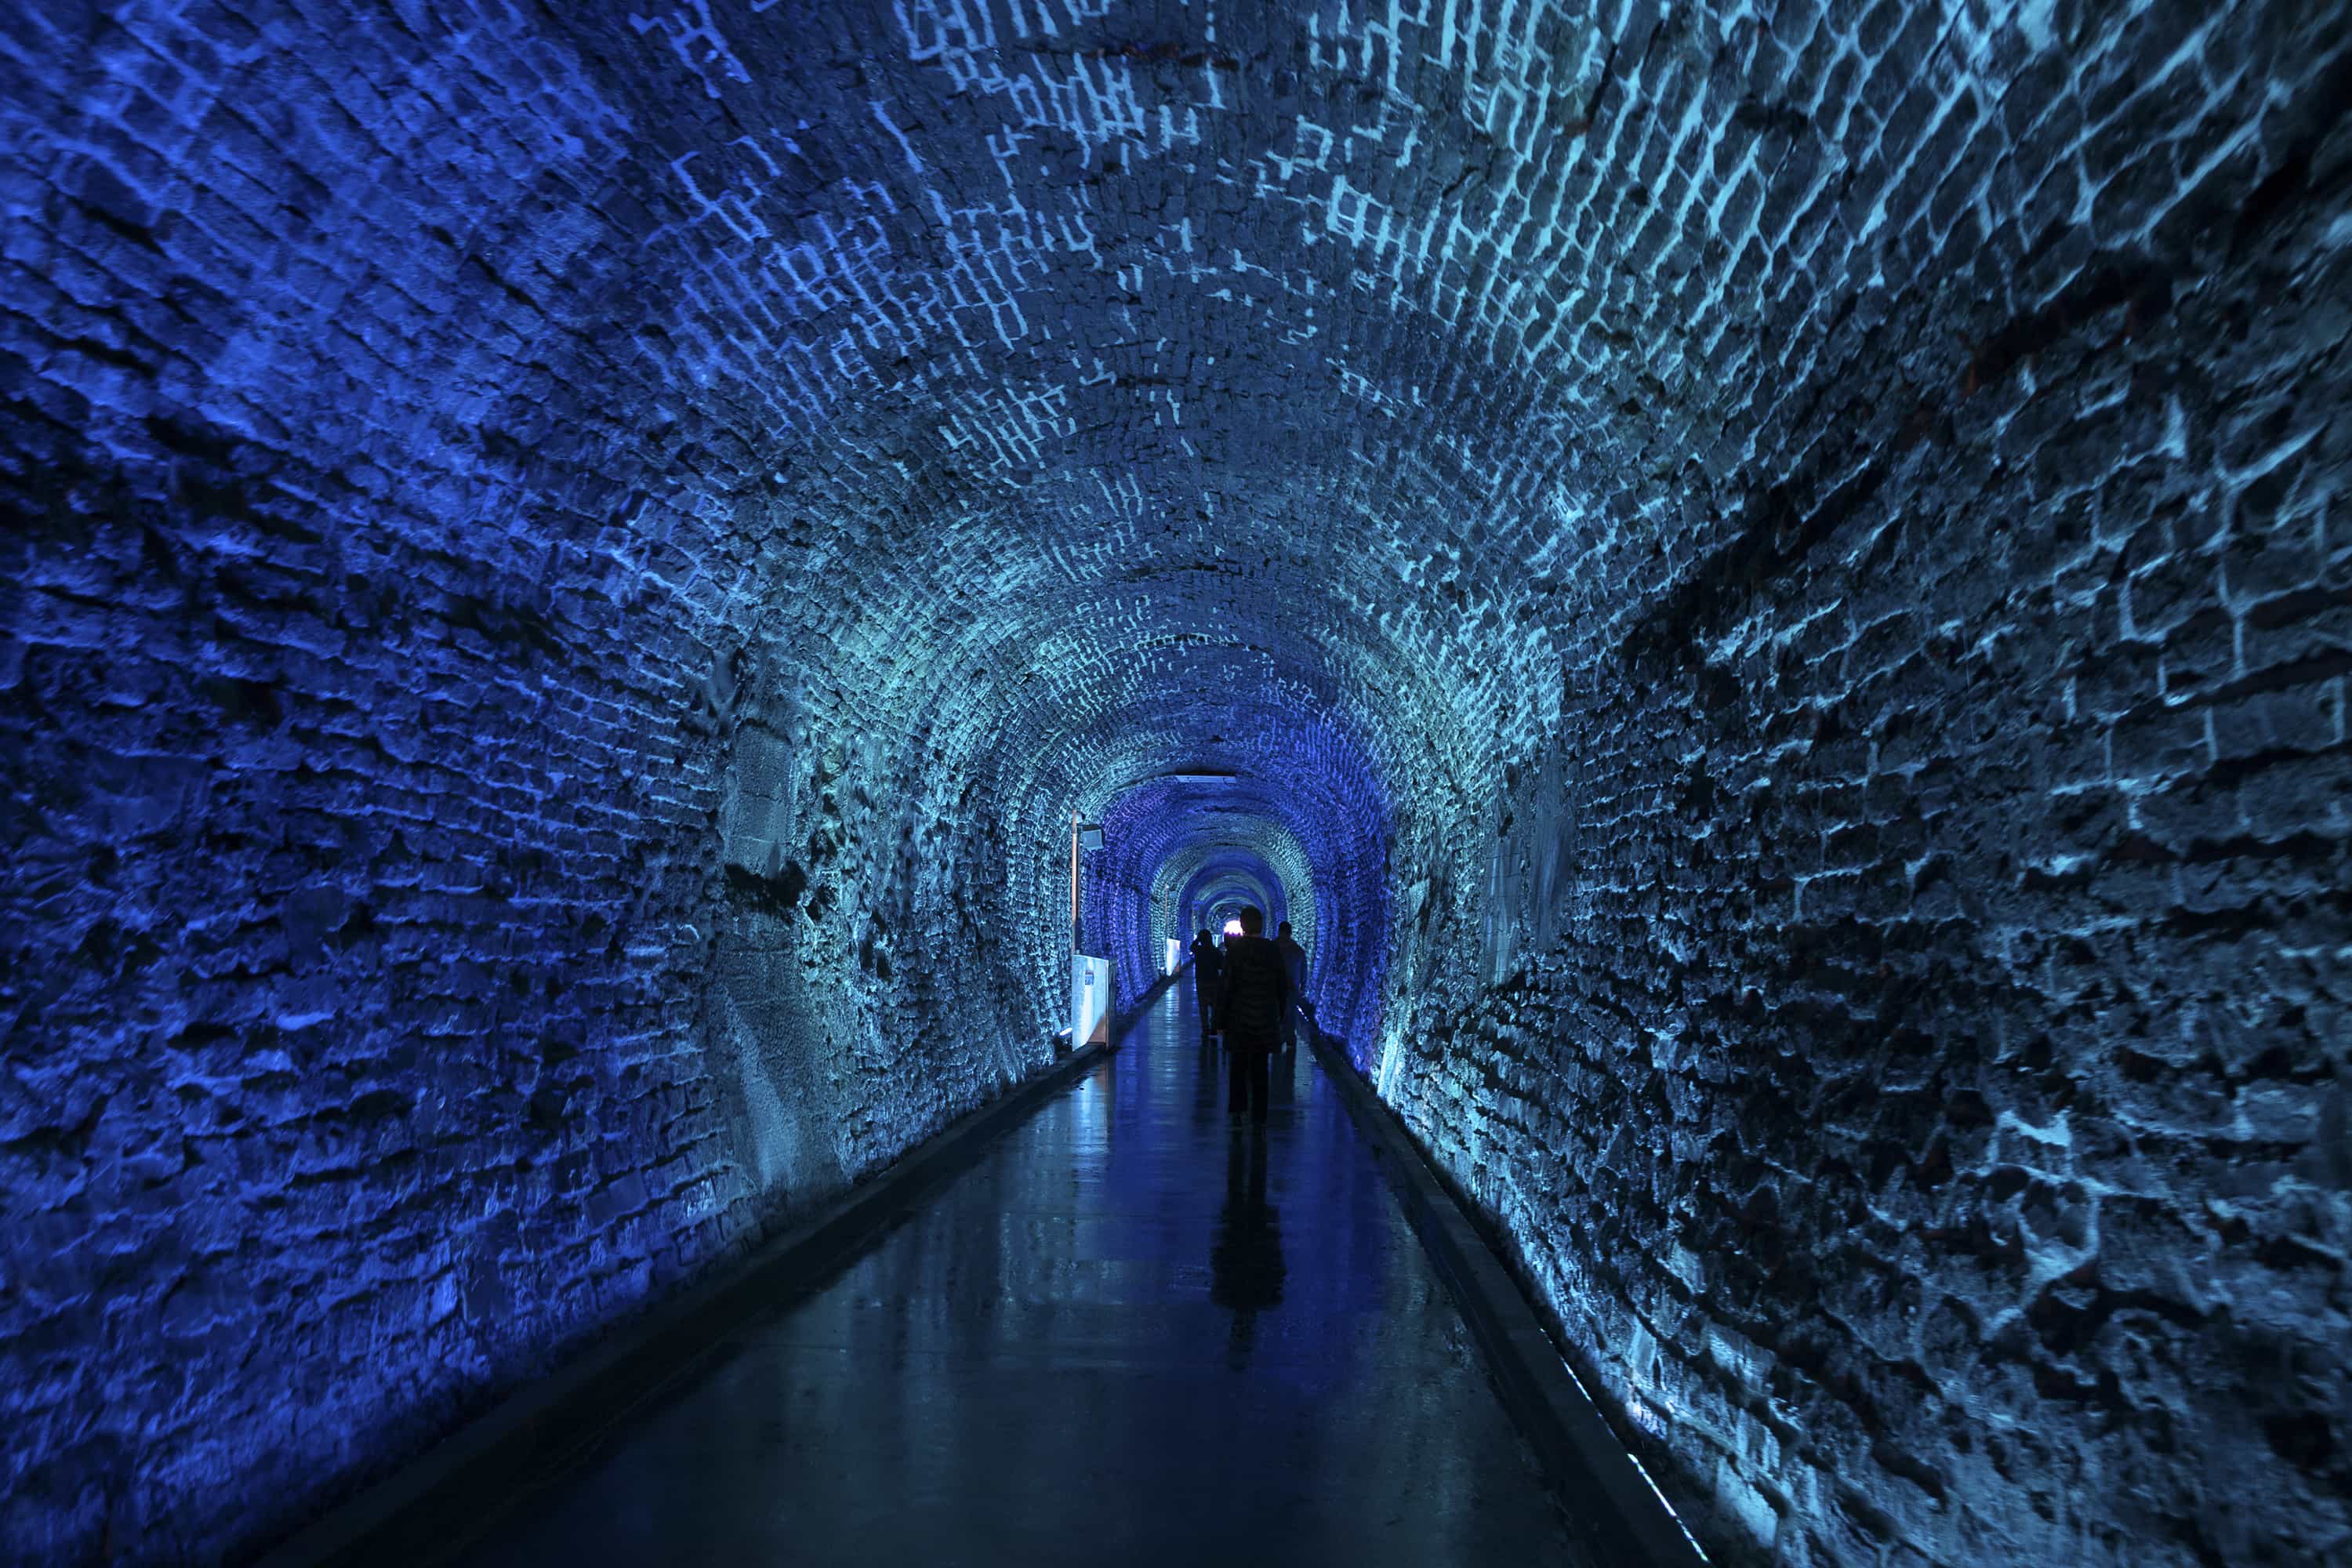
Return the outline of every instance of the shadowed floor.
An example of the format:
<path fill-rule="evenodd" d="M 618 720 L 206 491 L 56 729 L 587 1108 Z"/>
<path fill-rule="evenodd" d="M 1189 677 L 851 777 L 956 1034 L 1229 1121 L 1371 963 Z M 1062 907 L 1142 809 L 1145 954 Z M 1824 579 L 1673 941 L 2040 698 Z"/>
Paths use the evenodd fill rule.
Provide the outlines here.
<path fill-rule="evenodd" d="M 1254 1133 L 1226 1117 L 1221 1062 L 1202 1050 L 1189 982 L 1179 982 L 1127 1037 L 1127 1047 L 1030 1119 L 819 1291 L 739 1329 L 710 1369 L 604 1440 L 573 1470 L 519 1501 L 467 1547 L 464 1561 L 488 1565 L 667 1562 L 938 1563 L 1273 1562 L 1356 1564 L 1585 1563 L 1364 1142 L 1311 1058 L 1277 1058 L 1271 1124 Z"/>

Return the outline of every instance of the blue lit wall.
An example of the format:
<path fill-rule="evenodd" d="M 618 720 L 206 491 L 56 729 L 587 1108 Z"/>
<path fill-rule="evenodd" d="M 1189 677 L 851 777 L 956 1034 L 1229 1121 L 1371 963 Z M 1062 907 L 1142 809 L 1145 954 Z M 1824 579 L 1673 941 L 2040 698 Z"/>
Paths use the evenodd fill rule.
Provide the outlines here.
<path fill-rule="evenodd" d="M 2301 1562 L 2346 1534 L 2352 1184 L 2345 721 L 2346 31 L 2330 5 L 1469 1 L 1181 6 L 1137 0 L 150 5 L 54 0 L 0 15 L 0 1559 L 203 1561 L 251 1549 L 1047 1062 L 1065 1004 L 1069 814 L 1107 825 L 1083 871 L 1086 935 L 1137 995 L 1169 923 L 1246 887 L 1311 931 L 1318 1014 L 1511 1243 L 1587 1382 L 1725 1562 Z"/>

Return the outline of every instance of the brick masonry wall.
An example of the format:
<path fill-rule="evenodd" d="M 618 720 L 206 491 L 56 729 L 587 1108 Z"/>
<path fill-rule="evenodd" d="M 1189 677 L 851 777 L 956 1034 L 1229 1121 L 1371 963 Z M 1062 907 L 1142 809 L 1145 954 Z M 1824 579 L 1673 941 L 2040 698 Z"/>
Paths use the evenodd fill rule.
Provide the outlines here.
<path fill-rule="evenodd" d="M 613 256 L 533 168 L 607 140 L 611 119 L 564 80 L 532 79 L 489 33 L 445 49 L 383 23 L 305 51 L 299 22 L 214 13 L 124 26 L 41 6 L 10 16 L 5 450 L 6 888 L 0 1184 L 9 1203 L 0 1303 L 0 1422 L 9 1430 L 0 1557 L 203 1560 L 284 1526 L 327 1484 L 416 1444 L 740 1231 L 751 1194 L 713 1159 L 709 1085 L 676 1047 L 695 1012 L 694 956 L 681 923 L 701 879 L 687 835 L 713 789 L 709 766 L 677 723 L 686 628 L 563 529 L 522 526 L 579 502 L 577 474 L 526 472 L 551 384 L 534 357 L 578 324 L 502 271 L 520 245 L 592 278 Z M 511 103 L 429 186 L 407 106 L 444 93 Z"/>
<path fill-rule="evenodd" d="M 0 708 L 10 869 L 1 889 L 0 1424 L 7 1432 L 0 1559 L 206 1561 L 266 1542 L 676 1285 L 897 1154 L 1048 1059 L 1028 988 L 979 967 L 892 973 L 889 949 L 970 942 L 969 888 L 1002 880 L 985 815 L 905 809 L 907 726 L 871 721 L 786 625 L 759 622 L 758 555 L 707 502 L 688 418 L 663 403 L 675 367 L 612 326 L 670 211 L 631 204 L 624 100 L 508 6 L 373 12 L 321 6 L 12 13 L 5 30 L 8 217 L 0 414 Z"/>
<path fill-rule="evenodd" d="M 13 856 L 0 887 L 0 1421 L 8 1430 L 0 1556 L 207 1560 L 260 1543 L 606 1328 L 1043 1064 L 1064 1004 L 1067 814 L 1116 823 L 1090 914 L 1134 994 L 1152 894 L 1246 875 L 1313 909 L 1322 1016 L 1513 1239 L 1592 1384 L 1722 1554 L 1800 1563 L 2294 1561 L 2343 1542 L 2343 468 L 2346 41 L 2323 6 L 1962 3 L 1181 5 L 1171 0 L 350 4 L 201 0 L 22 6 L 0 15 L 0 801 Z M 1224 801 L 1141 782 L 1198 769 L 1246 775 Z"/>
<path fill-rule="evenodd" d="M 2082 64 L 2025 66 L 1964 132 L 1888 140 L 1918 99 L 1953 95 L 1948 56 L 1895 47 L 1853 95 L 1888 115 L 1831 214 L 1758 213 L 1844 258 L 1818 275 L 1832 308 L 1759 332 L 1721 395 L 1742 458 L 1726 479 L 1686 468 L 1677 500 L 1700 543 L 1669 563 L 1619 546 L 1568 672 L 1565 723 L 1501 796 L 1488 889 L 1464 902 L 1459 952 L 1400 1037 L 1383 1079 L 1446 1165 L 1503 1224 L 1594 1388 L 1723 1557 L 1780 1563 L 2304 1563 L 2352 1550 L 2347 1499 L 2347 637 L 2345 232 L 2352 174 L 2340 34 L 2298 31 L 2292 9 L 2204 21 L 2159 10 L 2112 34 L 2068 21 Z M 1833 57 L 1784 8 L 1750 68 L 1765 105 L 1809 106 Z M 1790 108 L 1790 132 L 1811 138 L 1822 111 Z"/>

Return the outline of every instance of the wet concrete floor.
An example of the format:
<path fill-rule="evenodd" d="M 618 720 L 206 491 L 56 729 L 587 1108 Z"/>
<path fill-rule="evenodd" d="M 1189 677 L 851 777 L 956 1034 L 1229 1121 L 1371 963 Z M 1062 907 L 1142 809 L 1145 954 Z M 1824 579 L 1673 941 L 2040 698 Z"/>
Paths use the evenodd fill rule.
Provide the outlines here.
<path fill-rule="evenodd" d="M 817 1292 L 739 1327 L 714 1363 L 595 1445 L 577 1466 L 488 1521 L 458 1559 L 484 1565 L 663 1563 L 1230 1563 L 1397 1565 L 1588 1563 L 1495 1394 L 1467 1331 L 1335 1091 L 1308 1054 L 1276 1058 L 1273 1116 L 1259 1131 L 1226 1116 L 1222 1059 L 1202 1050 L 1188 976 L 1171 987 L 1109 1059 L 1017 1128 Z"/>

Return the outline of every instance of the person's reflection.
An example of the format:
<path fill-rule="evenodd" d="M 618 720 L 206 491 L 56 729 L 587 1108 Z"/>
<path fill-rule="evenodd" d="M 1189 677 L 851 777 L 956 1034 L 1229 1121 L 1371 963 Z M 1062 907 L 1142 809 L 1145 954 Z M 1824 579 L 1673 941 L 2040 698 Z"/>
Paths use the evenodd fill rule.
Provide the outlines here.
<path fill-rule="evenodd" d="M 1246 1367 L 1255 1340 L 1256 1313 L 1280 1304 L 1285 1276 L 1276 1210 L 1266 1203 L 1267 1139 L 1263 1131 L 1235 1128 L 1229 1140 L 1226 1199 L 1211 1247 L 1211 1300 L 1234 1311 L 1228 1363 L 1237 1371 Z"/>
<path fill-rule="evenodd" d="M 1224 1087 L 1214 1037 L 1203 1035 L 1200 1045 L 1196 1074 L 1195 1124 L 1205 1128 L 1225 1121 L 1223 1110 Z"/>

